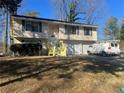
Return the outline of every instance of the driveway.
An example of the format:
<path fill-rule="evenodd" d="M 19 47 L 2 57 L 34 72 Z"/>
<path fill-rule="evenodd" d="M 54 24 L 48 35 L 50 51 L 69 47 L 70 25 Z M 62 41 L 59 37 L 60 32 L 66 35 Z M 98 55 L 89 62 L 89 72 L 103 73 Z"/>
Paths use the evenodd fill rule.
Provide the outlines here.
<path fill-rule="evenodd" d="M 108 62 L 114 65 L 124 66 L 124 58 L 116 57 L 118 56 L 114 57 L 109 57 L 95 56 L 85 56 L 86 58 L 98 60 L 102 62 Z"/>

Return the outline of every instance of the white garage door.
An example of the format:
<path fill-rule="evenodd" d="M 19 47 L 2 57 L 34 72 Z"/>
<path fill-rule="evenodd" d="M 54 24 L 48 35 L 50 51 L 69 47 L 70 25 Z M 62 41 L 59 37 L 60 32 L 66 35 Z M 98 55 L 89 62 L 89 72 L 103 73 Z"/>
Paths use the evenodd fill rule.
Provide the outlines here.
<path fill-rule="evenodd" d="M 82 44 L 69 44 L 68 47 L 68 55 L 78 55 L 82 54 Z"/>
<path fill-rule="evenodd" d="M 87 50 L 88 52 L 89 45 L 83 45 L 83 54 L 88 55 Z"/>
<path fill-rule="evenodd" d="M 82 54 L 82 44 L 76 44 L 74 45 L 75 49 L 75 55 L 79 55 Z"/>

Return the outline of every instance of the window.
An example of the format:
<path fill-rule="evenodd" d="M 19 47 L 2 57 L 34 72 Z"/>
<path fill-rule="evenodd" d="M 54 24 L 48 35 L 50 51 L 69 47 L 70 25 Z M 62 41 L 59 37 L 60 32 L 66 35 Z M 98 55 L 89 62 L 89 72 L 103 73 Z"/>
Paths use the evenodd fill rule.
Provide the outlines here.
<path fill-rule="evenodd" d="M 37 32 L 41 32 L 42 30 L 42 24 L 39 22 L 27 21 L 23 20 L 22 23 L 22 31 L 28 31 Z"/>
<path fill-rule="evenodd" d="M 32 25 L 31 21 L 26 21 L 26 31 L 32 31 Z"/>
<path fill-rule="evenodd" d="M 69 26 L 65 25 L 65 34 L 74 34 L 75 36 L 75 34 L 79 35 L 79 27 L 77 26 Z"/>
<path fill-rule="evenodd" d="M 92 36 L 92 28 L 90 27 L 84 27 L 84 35 L 91 36 Z"/>

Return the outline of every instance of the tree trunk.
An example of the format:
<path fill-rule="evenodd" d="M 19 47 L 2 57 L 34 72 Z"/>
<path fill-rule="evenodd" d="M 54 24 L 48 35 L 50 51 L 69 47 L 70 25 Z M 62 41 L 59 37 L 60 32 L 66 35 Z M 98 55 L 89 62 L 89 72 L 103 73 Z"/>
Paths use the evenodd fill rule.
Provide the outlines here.
<path fill-rule="evenodd" d="M 5 42 L 4 40 L 5 47 L 4 45 L 5 48 L 5 51 L 4 51 L 6 55 L 8 51 L 8 11 L 6 11 L 6 22 L 5 31 L 4 38 Z"/>

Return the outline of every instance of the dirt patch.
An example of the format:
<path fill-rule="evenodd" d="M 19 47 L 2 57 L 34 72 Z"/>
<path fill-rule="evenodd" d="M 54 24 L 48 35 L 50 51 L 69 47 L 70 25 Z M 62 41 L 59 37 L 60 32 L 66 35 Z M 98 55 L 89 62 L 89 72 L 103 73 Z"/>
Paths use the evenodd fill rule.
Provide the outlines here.
<path fill-rule="evenodd" d="M 29 58 L 31 57 L 27 57 L 23 58 L 18 58 L 2 59 L 0 62 L 0 85 L 1 85 L 0 89 L 1 93 L 119 93 L 119 89 L 124 86 L 124 68 L 123 66 L 119 66 L 113 65 L 108 62 L 104 62 L 99 60 L 86 58 L 84 57 L 68 57 L 70 58 L 64 57 L 37 57 Z M 2 85 L 2 83 L 4 83 L 7 82 L 6 84 Z M 24 77 L 27 76 L 30 75 L 29 77 Z M 12 82 L 11 83 L 12 80 L 16 80 Z M 33 73 L 38 72 L 35 74 Z"/>

